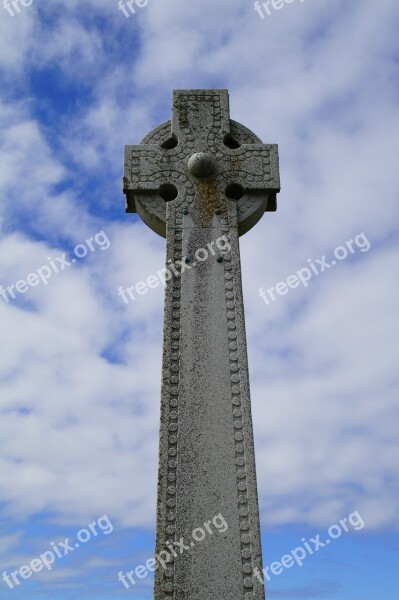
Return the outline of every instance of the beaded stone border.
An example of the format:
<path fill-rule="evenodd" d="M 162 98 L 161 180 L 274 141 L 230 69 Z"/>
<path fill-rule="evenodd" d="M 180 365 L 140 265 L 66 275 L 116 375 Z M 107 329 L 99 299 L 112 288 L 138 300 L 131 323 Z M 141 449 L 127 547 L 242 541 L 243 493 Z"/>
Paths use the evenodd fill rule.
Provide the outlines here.
<path fill-rule="evenodd" d="M 237 488 L 237 501 L 239 513 L 241 544 L 242 571 L 245 600 L 252 600 L 253 594 L 249 590 L 253 588 L 252 572 L 253 572 L 251 535 L 250 534 L 251 527 L 249 519 L 249 504 L 247 484 L 246 457 L 246 451 L 244 442 L 242 404 L 242 393 L 240 385 L 241 380 L 237 339 L 236 306 L 234 276 L 232 272 L 231 256 L 231 252 L 224 255 L 224 268 L 227 326 L 227 333 L 229 342 L 229 352 L 231 391 L 233 426 L 235 444 Z M 226 235 L 231 231 L 227 219 L 227 224 L 222 227 L 222 232 Z"/>
<path fill-rule="evenodd" d="M 173 286 L 171 291 L 173 299 L 172 304 L 172 314 L 170 338 L 170 355 L 171 361 L 170 366 L 169 389 L 167 462 L 166 514 L 165 533 L 166 544 L 171 543 L 176 536 L 176 504 L 177 492 L 176 488 L 178 444 L 178 409 L 179 387 L 181 325 L 180 311 L 181 305 L 181 273 L 178 271 L 173 273 L 173 277 L 168 283 Z M 166 594 L 164 600 L 172 600 L 174 592 L 175 563 L 173 553 L 170 561 L 173 566 L 168 567 L 164 572 L 163 589 Z M 173 253 L 173 259 L 176 266 L 182 257 L 182 231 L 174 228 Z"/>

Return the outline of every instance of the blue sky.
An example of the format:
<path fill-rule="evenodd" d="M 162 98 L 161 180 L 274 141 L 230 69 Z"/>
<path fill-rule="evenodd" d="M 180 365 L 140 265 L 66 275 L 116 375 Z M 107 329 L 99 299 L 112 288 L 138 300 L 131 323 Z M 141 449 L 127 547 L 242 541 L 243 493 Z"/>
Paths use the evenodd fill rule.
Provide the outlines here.
<path fill-rule="evenodd" d="M 133 569 L 153 555 L 161 357 L 163 291 L 159 286 L 126 305 L 117 293 L 118 287 L 132 285 L 163 268 L 165 244 L 134 215 L 125 215 L 122 188 L 123 145 L 138 143 L 150 129 L 169 118 L 173 88 L 229 88 L 232 118 L 252 129 L 266 143 L 279 143 L 282 188 L 276 213 L 268 213 L 241 241 L 242 263 L 264 562 L 268 566 L 318 534 L 325 540 L 329 527 L 357 511 L 365 526 L 346 532 L 313 555 L 267 582 L 268 599 L 389 600 L 397 596 L 399 456 L 398 398 L 398 202 L 398 9 L 396 1 L 297 0 L 260 18 L 251 0 L 229 0 L 192 2 L 151 0 L 126 19 L 115 0 L 36 0 L 13 15 L 0 7 L 0 154 L 0 284 L 15 291 L 0 297 L 1 344 L 0 351 L 0 574 L 12 572 L 26 564 L 106 515 L 112 526 L 56 561 L 51 570 L 44 569 L 11 589 L 0 576 L 0 599 L 65 600 L 83 597 L 101 599 L 132 597 L 147 600 L 153 595 L 150 576 L 127 591 L 117 579 L 118 572 Z M 308 282 L 267 303 L 258 295 L 324 256 L 331 263 L 335 249 L 352 240 L 353 253 Z M 34 285 L 14 287 L 32 273 Z M 73 255 L 78 244 L 84 256 Z"/>

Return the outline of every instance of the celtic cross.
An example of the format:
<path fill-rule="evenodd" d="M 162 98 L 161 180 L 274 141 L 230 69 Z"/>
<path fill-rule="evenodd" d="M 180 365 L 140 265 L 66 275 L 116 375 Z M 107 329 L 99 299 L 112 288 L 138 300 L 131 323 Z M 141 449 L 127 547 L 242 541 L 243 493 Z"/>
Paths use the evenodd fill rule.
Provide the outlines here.
<path fill-rule="evenodd" d="M 253 572 L 261 567 L 261 555 L 259 522 L 239 249 L 239 236 L 251 229 L 265 212 L 276 210 L 276 195 L 280 190 L 277 146 L 262 143 L 256 135 L 242 125 L 230 119 L 227 90 L 179 90 L 174 92 L 172 119 L 152 130 L 139 145 L 125 145 L 124 188 L 127 212 L 137 212 L 149 228 L 167 239 L 167 270 L 169 274 L 165 294 L 164 332 L 156 541 L 156 554 L 184 540 L 189 549 L 171 555 L 166 569 L 158 568 L 155 572 L 154 600 L 262 600 L 264 590 Z M 221 514 L 229 527 L 223 532 L 211 531 L 213 518 Z M 192 532 L 207 523 L 208 532 L 203 540 L 193 542 Z"/>

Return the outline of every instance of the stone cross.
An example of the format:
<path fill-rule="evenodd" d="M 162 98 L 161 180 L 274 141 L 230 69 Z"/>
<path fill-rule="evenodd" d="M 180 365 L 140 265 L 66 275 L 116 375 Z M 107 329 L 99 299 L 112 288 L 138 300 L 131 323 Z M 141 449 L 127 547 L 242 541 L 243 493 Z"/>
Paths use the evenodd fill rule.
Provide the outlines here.
<path fill-rule="evenodd" d="M 178 90 L 173 93 L 173 118 L 152 130 L 139 145 L 125 145 L 124 188 L 127 212 L 136 212 L 149 227 L 167 240 L 162 387 L 156 539 L 156 553 L 174 546 L 177 550 L 165 569 L 159 567 L 155 572 L 154 600 L 261 600 L 264 595 L 263 587 L 252 573 L 261 567 L 260 536 L 240 262 L 238 238 L 254 226 L 264 212 L 276 210 L 276 195 L 280 190 L 277 145 L 264 145 L 255 134 L 229 117 L 228 90 Z M 217 531 L 211 519 L 221 514 L 228 525 L 227 531 Z M 207 533 L 202 541 L 194 541 L 192 534 L 198 527 Z M 183 541 L 188 550 L 172 544 Z"/>

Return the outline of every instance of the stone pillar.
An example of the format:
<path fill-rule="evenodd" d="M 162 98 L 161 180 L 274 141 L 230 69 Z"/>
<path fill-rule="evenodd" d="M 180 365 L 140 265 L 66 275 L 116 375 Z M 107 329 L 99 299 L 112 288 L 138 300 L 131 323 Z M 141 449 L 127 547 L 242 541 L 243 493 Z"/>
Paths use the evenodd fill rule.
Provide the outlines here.
<path fill-rule="evenodd" d="M 254 225 L 266 210 L 275 210 L 275 198 L 279 188 L 277 147 L 265 145 L 251 132 L 229 118 L 228 99 L 226 90 L 196 90 L 174 92 L 173 120 L 153 130 L 139 146 L 126 146 L 124 187 L 129 211 L 137 211 L 148 226 L 167 238 L 167 281 L 165 307 L 156 545 L 156 554 L 174 546 L 175 552 L 166 570 L 159 568 L 155 571 L 155 600 L 263 600 L 264 588 L 252 574 L 255 568 L 261 568 L 260 536 L 244 315 L 239 247 L 239 237 Z M 192 535 L 198 527 L 206 533 L 202 541 L 200 531 Z"/>

